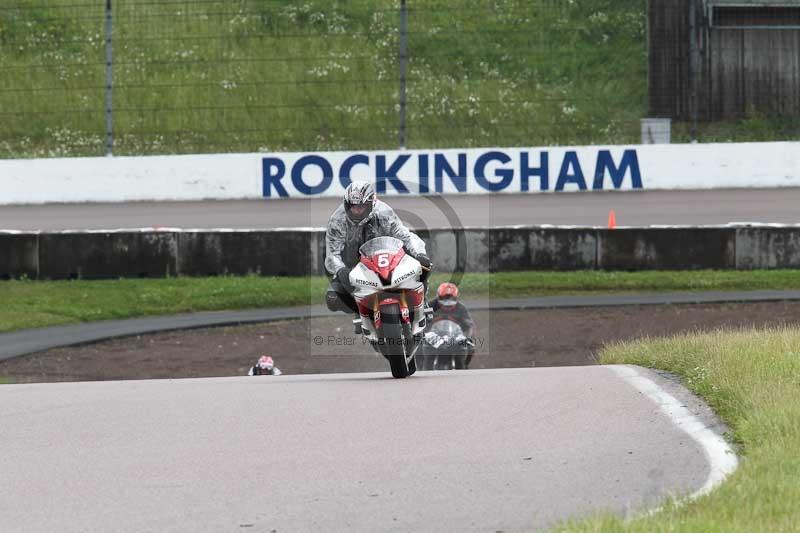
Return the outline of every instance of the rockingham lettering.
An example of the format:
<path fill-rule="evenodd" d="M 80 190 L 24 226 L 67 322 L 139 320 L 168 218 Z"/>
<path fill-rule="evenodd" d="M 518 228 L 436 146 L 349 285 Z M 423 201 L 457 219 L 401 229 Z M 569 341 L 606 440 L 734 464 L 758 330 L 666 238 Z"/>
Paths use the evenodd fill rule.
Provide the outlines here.
<path fill-rule="evenodd" d="M 294 154 L 274 154 L 262 158 L 262 191 L 265 198 L 301 196 L 330 196 L 345 188 L 354 178 L 374 181 L 378 194 L 407 195 L 432 193 L 466 194 L 508 192 L 553 192 L 644 188 L 644 178 L 636 148 L 605 149 L 587 147 L 570 149 L 482 149 L 427 151 Z"/>

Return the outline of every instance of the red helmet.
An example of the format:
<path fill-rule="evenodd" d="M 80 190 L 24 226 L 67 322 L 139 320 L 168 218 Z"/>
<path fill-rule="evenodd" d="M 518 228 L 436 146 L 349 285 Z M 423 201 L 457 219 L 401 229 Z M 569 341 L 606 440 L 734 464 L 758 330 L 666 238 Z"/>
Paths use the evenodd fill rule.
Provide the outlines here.
<path fill-rule="evenodd" d="M 269 356 L 264 355 L 259 358 L 258 363 L 259 368 L 263 370 L 270 370 L 274 367 L 274 363 L 273 358 Z"/>
<path fill-rule="evenodd" d="M 458 302 L 459 289 L 454 283 L 446 282 L 440 285 L 437 290 L 437 297 L 440 304 L 446 307 L 453 306 Z"/>

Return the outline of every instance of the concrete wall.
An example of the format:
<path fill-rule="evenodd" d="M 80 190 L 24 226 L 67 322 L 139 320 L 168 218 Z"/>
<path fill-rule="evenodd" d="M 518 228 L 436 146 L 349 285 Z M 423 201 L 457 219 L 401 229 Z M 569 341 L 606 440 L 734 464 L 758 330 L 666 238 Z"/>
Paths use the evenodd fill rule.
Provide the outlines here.
<path fill-rule="evenodd" d="M 0 238 L 0 279 L 4 279 L 26 277 L 36 279 L 39 275 L 39 236 L 34 234 L 1 233 Z"/>
<path fill-rule="evenodd" d="M 541 270 L 628 270 L 759 269 L 800 268 L 800 226 L 770 226 L 749 227 L 621 228 L 617 229 L 546 227 L 515 227 L 427 230 L 420 233 L 439 272 L 479 272 Z M 302 230 L 238 231 L 136 231 L 112 232 L 0 233 L 0 278 L 91 279 L 126 277 L 202 276 L 256 274 L 274 276 L 301 275 L 320 275 L 324 273 L 324 230 Z"/>
<path fill-rule="evenodd" d="M 738 268 L 745 269 L 800 268 L 800 227 L 765 227 L 743 228 L 737 229 L 736 244 L 736 263 Z"/>
<path fill-rule="evenodd" d="M 173 233 L 151 232 L 73 232 L 69 233 L 43 233 L 39 235 L 39 279 L 98 279 L 122 277 L 164 277 L 177 275 L 177 235 Z"/>
<path fill-rule="evenodd" d="M 22 204 L 193 200 L 260 199 L 340 197 L 352 178 L 373 181 L 380 197 L 438 194 L 452 195 L 535 194 L 560 194 L 582 191 L 641 190 L 688 190 L 744 187 L 749 188 L 800 187 L 800 142 L 744 143 L 482 148 L 352 152 L 180 155 L 176 156 L 72 158 L 0 160 L 0 205 Z"/>
<path fill-rule="evenodd" d="M 598 230 L 598 243 L 597 268 L 615 270 L 648 270 L 661 269 L 665 270 L 688 269 L 730 269 L 736 267 L 736 230 L 728 228 L 634 228 L 621 230 Z"/>
<path fill-rule="evenodd" d="M 256 274 L 286 276 L 299 272 L 306 274 L 322 274 L 322 249 L 319 245 L 320 239 L 324 240 L 324 232 L 305 230 L 274 230 L 266 231 L 181 232 L 176 234 L 178 241 L 178 270 L 182 275 L 203 276 L 233 274 L 237 275 Z"/>

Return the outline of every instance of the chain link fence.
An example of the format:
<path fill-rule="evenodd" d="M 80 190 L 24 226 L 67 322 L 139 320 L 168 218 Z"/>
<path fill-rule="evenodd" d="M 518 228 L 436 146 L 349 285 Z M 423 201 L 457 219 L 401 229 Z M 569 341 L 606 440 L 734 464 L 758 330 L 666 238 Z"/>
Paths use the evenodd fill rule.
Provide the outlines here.
<path fill-rule="evenodd" d="M 737 22 L 731 11 L 715 13 L 708 0 L 652 0 L 355 0 L 344 2 L 319 0 L 10 0 L 0 7 L 0 157 L 33 157 L 275 151 L 347 150 L 489 146 L 521 146 L 637 143 L 643 139 L 642 118 L 669 118 L 647 123 L 652 141 L 671 126 L 671 141 L 798 139 L 797 121 L 777 116 L 757 98 L 740 98 L 741 113 L 715 114 L 715 58 L 723 56 L 747 30 L 715 29 L 712 21 Z M 784 24 L 782 38 L 766 37 L 783 64 L 797 57 L 798 30 Z M 685 23 L 687 28 L 671 32 L 669 28 Z M 791 92 L 776 97 L 783 100 L 794 98 Z M 755 91 L 773 90 L 762 83 Z M 771 17 L 792 17 L 784 11 Z"/>

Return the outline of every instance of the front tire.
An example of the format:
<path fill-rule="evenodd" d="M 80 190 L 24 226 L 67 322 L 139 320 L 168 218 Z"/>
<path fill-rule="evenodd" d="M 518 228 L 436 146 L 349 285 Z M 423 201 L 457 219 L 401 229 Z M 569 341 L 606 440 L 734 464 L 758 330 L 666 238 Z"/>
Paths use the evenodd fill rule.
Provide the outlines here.
<path fill-rule="evenodd" d="M 414 373 L 416 369 L 415 364 L 413 370 L 407 360 L 407 355 L 409 347 L 406 345 L 401 317 L 400 309 L 397 304 L 393 304 L 381 309 L 381 314 L 383 322 L 381 328 L 383 340 L 383 353 L 388 358 L 393 377 L 399 379 L 405 378 Z"/>

